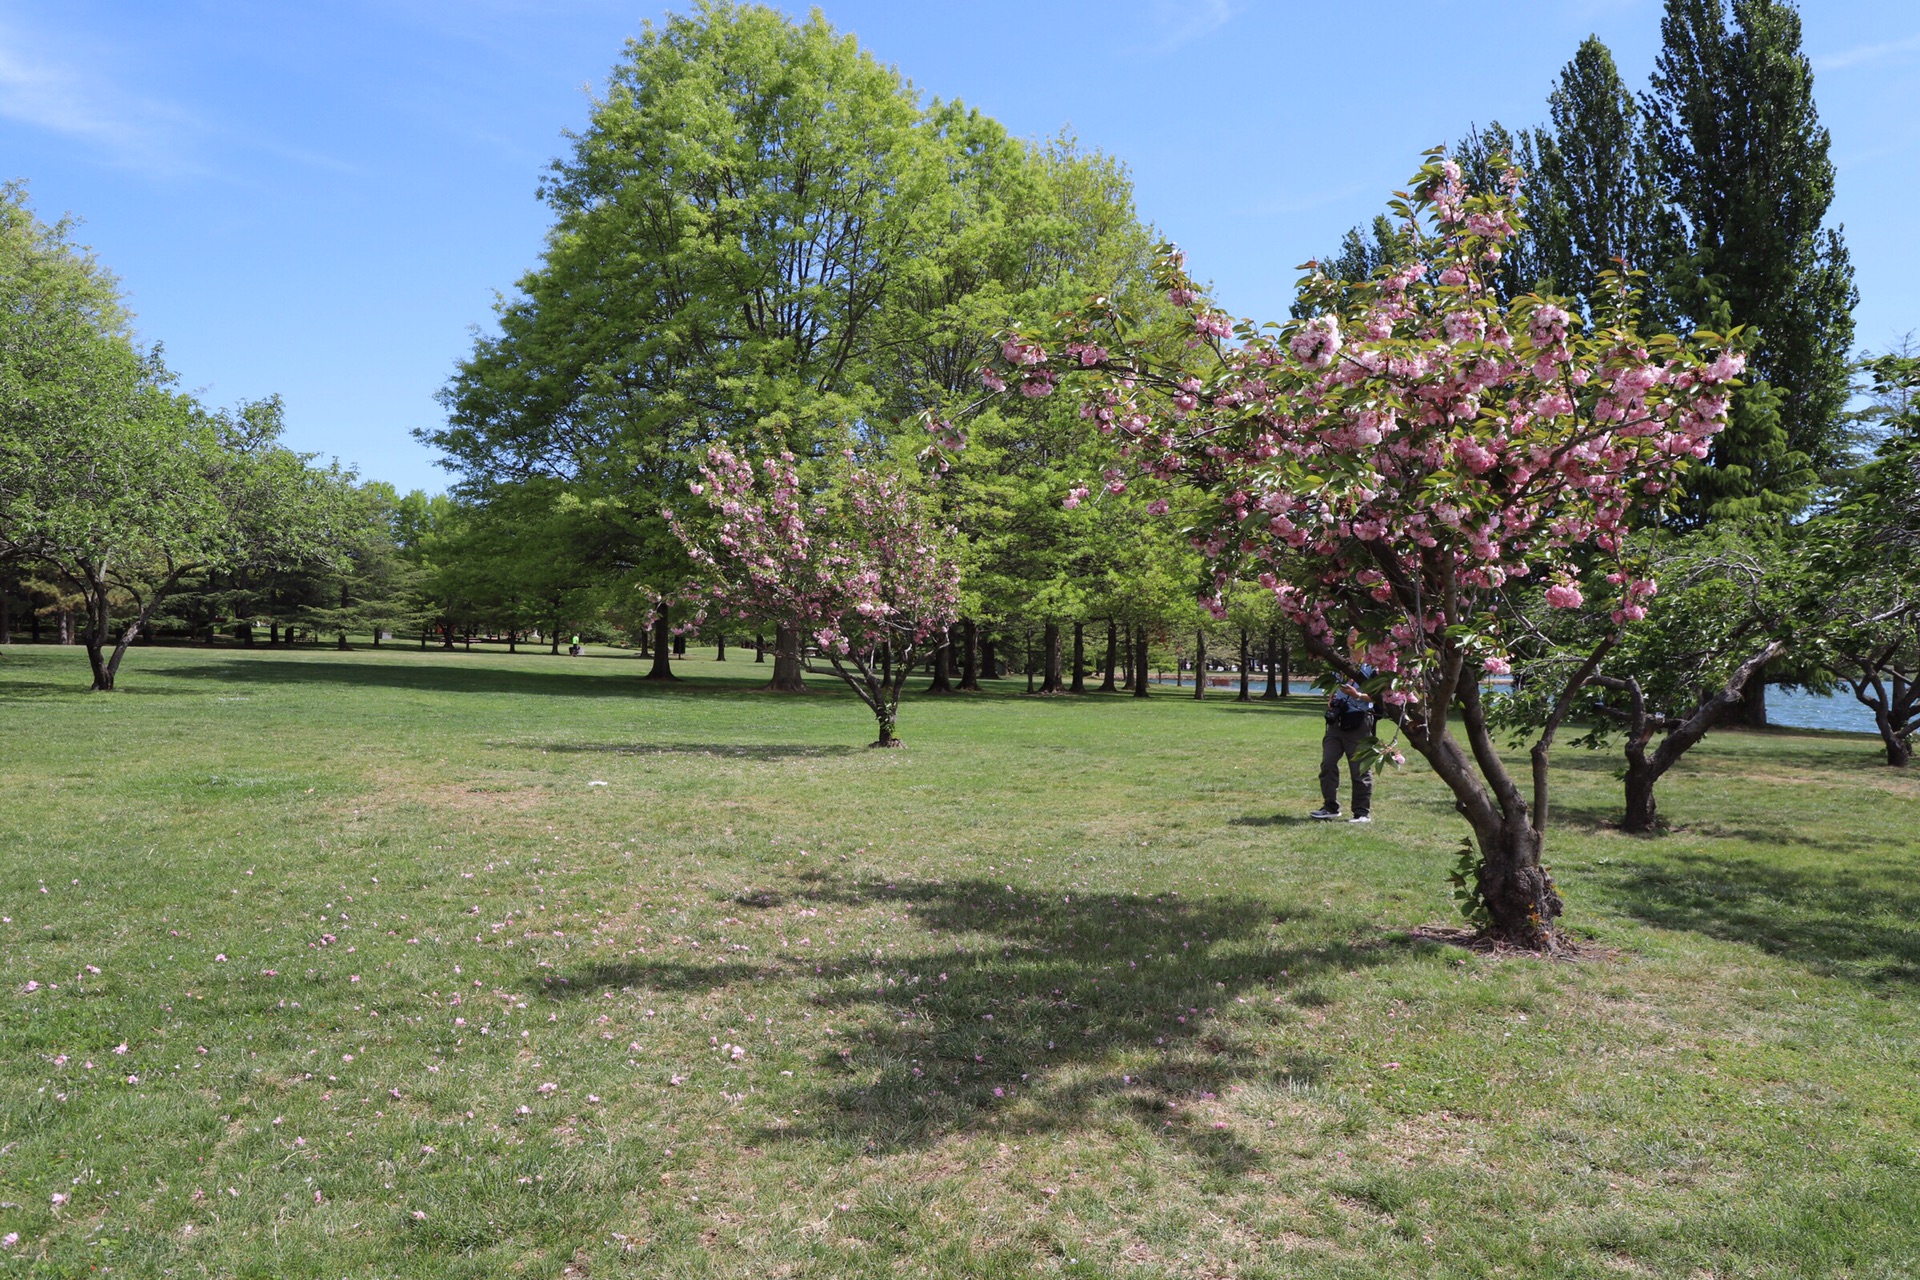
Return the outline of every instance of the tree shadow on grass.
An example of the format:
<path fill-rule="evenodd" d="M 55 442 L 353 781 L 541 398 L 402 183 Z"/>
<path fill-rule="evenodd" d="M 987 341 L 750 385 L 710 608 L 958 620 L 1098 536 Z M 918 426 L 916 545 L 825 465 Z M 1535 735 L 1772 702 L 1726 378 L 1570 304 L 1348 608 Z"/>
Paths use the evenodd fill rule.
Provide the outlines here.
<path fill-rule="evenodd" d="M 636 662 L 624 672 L 591 671 L 547 672 L 520 670 L 493 665 L 462 664 L 456 656 L 441 662 L 378 663 L 302 658 L 284 660 L 227 660 L 165 670 L 166 678 L 214 681 L 238 685 L 309 684 L 338 684 L 372 688 L 479 694 L 531 694 L 572 697 L 606 698 L 664 697 L 749 698 L 761 687 L 746 680 L 653 682 L 643 679 L 645 667 Z"/>
<path fill-rule="evenodd" d="M 1920 887 L 1916 887 L 1914 859 L 1853 857 L 1824 866 L 1784 867 L 1778 858 L 1716 856 L 1678 852 L 1657 863 L 1629 864 L 1616 869 L 1612 893 L 1625 910 L 1650 924 L 1750 945 L 1823 974 L 1874 984 L 1920 985 Z"/>
<path fill-rule="evenodd" d="M 1434 943 L 1391 934 L 1316 946 L 1277 946 L 1268 935 L 1277 913 L 1271 903 L 1250 897 L 1012 892 L 1002 883 L 971 879 L 863 890 L 821 877 L 792 889 L 787 901 L 847 909 L 874 908 L 907 916 L 924 931 L 924 944 L 781 958 L 766 965 L 635 963 L 557 974 L 545 991 L 587 994 L 607 985 L 689 989 L 742 978 L 797 984 L 840 1031 L 819 1061 L 827 1076 L 809 1115 L 755 1135 L 754 1142 L 823 1142 L 877 1153 L 929 1145 L 949 1133 L 983 1130 L 1043 1134 L 1103 1127 L 1126 1113 L 1148 1120 L 1162 1137 L 1190 1147 L 1216 1175 L 1233 1176 L 1255 1165 L 1258 1153 L 1212 1122 L 1210 1098 L 1238 1086 L 1313 1087 L 1339 1062 L 1333 1050 L 1271 1057 L 1251 1033 L 1325 999 L 1316 979 L 1442 950 Z"/>

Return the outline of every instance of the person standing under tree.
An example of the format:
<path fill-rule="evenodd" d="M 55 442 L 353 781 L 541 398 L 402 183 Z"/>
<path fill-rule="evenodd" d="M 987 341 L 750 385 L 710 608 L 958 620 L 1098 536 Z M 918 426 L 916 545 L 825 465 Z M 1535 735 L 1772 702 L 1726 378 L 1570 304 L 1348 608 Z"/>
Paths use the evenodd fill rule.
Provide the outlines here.
<path fill-rule="evenodd" d="M 1339 798 L 1340 764 L 1343 757 L 1348 763 L 1352 781 L 1352 824 L 1369 823 L 1372 788 L 1371 760 L 1362 755 L 1370 749 L 1374 726 L 1374 700 L 1354 683 L 1342 681 L 1330 696 L 1325 714 L 1326 728 L 1323 738 L 1320 777 L 1323 805 L 1309 817 L 1326 822 L 1341 817 Z M 1373 678 L 1373 667 L 1362 663 L 1359 670 L 1362 681 Z"/>

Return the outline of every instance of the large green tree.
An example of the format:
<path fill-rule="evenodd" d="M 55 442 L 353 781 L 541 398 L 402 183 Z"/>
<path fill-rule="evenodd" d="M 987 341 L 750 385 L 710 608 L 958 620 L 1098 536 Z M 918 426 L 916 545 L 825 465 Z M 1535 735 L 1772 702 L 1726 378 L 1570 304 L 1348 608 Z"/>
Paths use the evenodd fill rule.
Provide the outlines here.
<path fill-rule="evenodd" d="M 668 647 L 667 604 L 689 569 L 662 513 L 685 501 L 697 450 L 717 438 L 787 448 L 804 456 L 836 429 L 866 420 L 876 407 L 874 356 L 890 344 L 874 331 L 886 315 L 889 293 L 928 262 L 928 242 L 943 227 L 947 182 L 913 92 L 897 76 L 816 15 L 797 25 L 768 7 L 713 3 L 647 28 L 628 48 L 568 157 L 557 163 L 542 192 L 556 215 L 543 259 L 499 312 L 499 333 L 482 338 L 443 393 L 449 424 L 424 436 L 443 450 L 469 496 L 485 501 L 497 485 L 555 479 L 627 532 L 604 566 L 608 576 L 655 600 L 656 647 Z"/>
<path fill-rule="evenodd" d="M 1801 48 L 1801 20 L 1790 0 L 1666 0 L 1660 53 L 1644 102 L 1649 180 L 1657 185 L 1666 213 L 1658 256 L 1665 266 L 1663 294 L 1675 326 L 1723 330 L 1731 324 L 1750 326 L 1754 336 L 1747 388 L 1738 398 L 1729 428 L 1690 477 L 1689 517 L 1802 509 L 1819 474 L 1843 461 L 1855 300 L 1852 268 L 1840 229 L 1826 224 L 1836 182 L 1829 137 L 1814 105 L 1812 68 Z"/>
<path fill-rule="evenodd" d="M 281 407 L 276 397 L 226 411 L 210 411 L 176 391 L 158 352 L 137 346 L 115 279 L 71 240 L 68 224 L 44 225 L 28 208 L 20 187 L 0 190 L 0 558 L 31 565 L 84 603 L 83 635 L 96 690 L 112 690 L 123 655 L 182 580 L 207 572 L 233 572 L 330 557 L 341 531 L 344 476 L 317 468 L 279 443 Z"/>

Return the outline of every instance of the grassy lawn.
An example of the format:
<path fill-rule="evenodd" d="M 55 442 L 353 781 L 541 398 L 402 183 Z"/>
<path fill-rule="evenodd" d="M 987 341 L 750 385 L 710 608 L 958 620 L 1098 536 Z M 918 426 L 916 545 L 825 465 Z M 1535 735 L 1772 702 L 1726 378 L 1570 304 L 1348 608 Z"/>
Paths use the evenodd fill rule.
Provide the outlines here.
<path fill-rule="evenodd" d="M 1381 780 L 1372 828 L 1311 824 L 1320 719 L 1313 704 L 1020 698 L 1017 687 L 904 707 L 905 752 L 866 752 L 873 721 L 849 696 L 755 693 L 768 667 L 695 658 L 671 689 L 641 685 L 634 656 L 134 650 L 116 695 L 87 695 L 80 650 L 12 648 L 0 662 L 0 966 L 0 1235 L 0 1273 L 54 1276 L 1755 1276 L 1899 1277 L 1920 1272 L 1920 781 L 1883 768 L 1872 740 L 1788 733 L 1717 735 L 1686 761 L 1661 794 L 1673 834 L 1637 841 L 1604 828 L 1620 800 L 1611 760 L 1565 751 L 1550 859 L 1591 957 L 1575 963 L 1477 955 L 1410 932 L 1450 916 L 1445 873 L 1464 829 L 1432 776 L 1412 767 Z"/>

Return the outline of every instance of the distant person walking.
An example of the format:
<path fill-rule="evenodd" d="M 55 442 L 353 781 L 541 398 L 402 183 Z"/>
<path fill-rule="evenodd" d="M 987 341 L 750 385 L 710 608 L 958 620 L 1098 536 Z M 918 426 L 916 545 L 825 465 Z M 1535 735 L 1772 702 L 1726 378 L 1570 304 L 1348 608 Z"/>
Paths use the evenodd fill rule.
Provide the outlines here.
<path fill-rule="evenodd" d="M 1372 791 L 1371 763 L 1360 758 L 1372 741 L 1375 716 L 1373 699 L 1352 682 L 1342 682 L 1330 696 L 1325 714 L 1326 726 L 1323 738 L 1320 777 L 1323 805 L 1309 816 L 1315 820 L 1330 821 L 1342 816 L 1339 798 L 1341 762 L 1344 756 L 1351 774 L 1352 804 L 1351 824 L 1369 823 Z M 1359 669 L 1363 681 L 1375 675 L 1373 668 L 1363 663 Z"/>
<path fill-rule="evenodd" d="M 583 651 L 582 649 L 579 634 L 572 635 L 571 643 L 569 647 L 569 656 L 581 656 Z"/>

